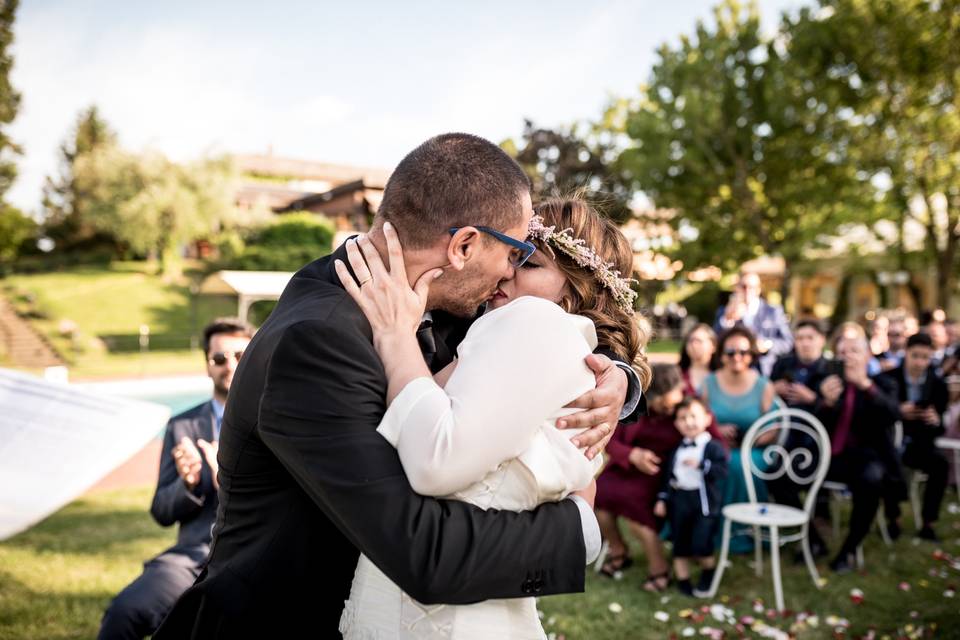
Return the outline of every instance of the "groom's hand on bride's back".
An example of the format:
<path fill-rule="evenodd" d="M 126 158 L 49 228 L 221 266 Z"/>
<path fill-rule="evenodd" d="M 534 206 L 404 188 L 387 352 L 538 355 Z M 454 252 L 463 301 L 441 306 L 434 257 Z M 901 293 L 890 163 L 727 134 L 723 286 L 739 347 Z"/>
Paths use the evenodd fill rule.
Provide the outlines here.
<path fill-rule="evenodd" d="M 626 373 L 609 358 L 599 354 L 592 354 L 586 358 L 586 363 L 596 376 L 596 387 L 570 403 L 566 407 L 583 409 L 583 411 L 565 417 L 557 422 L 558 429 L 588 429 L 571 440 L 578 448 L 587 447 L 585 454 L 591 460 L 603 450 L 612 436 L 628 393 L 628 384 Z"/>

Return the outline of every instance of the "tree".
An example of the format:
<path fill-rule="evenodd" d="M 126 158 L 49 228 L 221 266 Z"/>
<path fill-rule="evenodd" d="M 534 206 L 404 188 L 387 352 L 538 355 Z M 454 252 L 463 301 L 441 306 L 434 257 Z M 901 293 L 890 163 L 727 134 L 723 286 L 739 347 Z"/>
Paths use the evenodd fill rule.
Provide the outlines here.
<path fill-rule="evenodd" d="M 88 217 L 91 196 L 89 183 L 84 189 L 78 182 L 75 175 L 77 161 L 82 156 L 104 148 L 114 147 L 117 143 L 117 136 L 100 114 L 97 106 L 90 106 L 82 111 L 77 117 L 74 129 L 60 147 L 61 164 L 58 177 L 47 177 L 43 189 L 44 233 L 54 240 L 59 250 L 82 248 L 101 243 L 114 244 L 112 234 L 97 229 Z"/>
<path fill-rule="evenodd" d="M 631 214 L 629 203 L 632 193 L 614 169 L 617 152 L 610 134 L 603 129 L 591 128 L 584 134 L 580 133 L 583 127 L 576 125 L 554 129 L 537 128 L 531 120 L 526 120 L 519 149 L 511 139 L 501 144 L 521 165 L 531 179 L 535 199 L 582 192 L 605 214 L 619 222 L 625 221 Z"/>
<path fill-rule="evenodd" d="M 299 211 L 274 216 L 266 223 L 249 230 L 247 239 L 242 241 L 236 233 L 227 237 L 220 247 L 221 258 L 216 265 L 217 269 L 264 270 L 294 271 L 314 260 L 331 252 L 336 226 L 324 216 L 305 211 Z"/>
<path fill-rule="evenodd" d="M 25 215 L 17 209 L 6 205 L 0 205 L 0 245 L 0 275 L 6 266 L 12 264 L 19 254 L 24 243 L 36 237 L 37 226 L 33 219 Z"/>
<path fill-rule="evenodd" d="M 13 25 L 19 0 L 0 0 L 0 202 L 11 186 L 17 174 L 16 166 L 9 156 L 19 154 L 20 148 L 8 136 L 3 125 L 9 125 L 16 117 L 19 107 L 21 96 L 13 87 L 10 81 L 10 74 L 14 61 L 10 48 L 13 42 Z"/>
<path fill-rule="evenodd" d="M 196 239 L 216 233 L 224 223 L 231 222 L 235 214 L 232 185 L 235 171 L 229 158 L 206 159 L 187 166 L 179 165 L 156 153 L 137 155 L 126 152 L 116 147 L 104 147 L 79 156 L 75 164 L 75 178 L 78 189 L 89 195 L 89 207 L 85 214 L 96 229 L 110 232 L 136 252 L 160 259 L 164 277 L 175 278 L 181 274 L 182 246 Z"/>
<path fill-rule="evenodd" d="M 888 183 L 878 201 L 887 217 L 897 220 L 912 218 L 926 229 L 925 250 L 937 273 L 937 304 L 946 307 L 955 293 L 960 265 L 960 44 L 960 2 L 956 0 L 821 0 L 818 10 L 803 9 L 790 28 L 795 59 L 823 78 L 832 100 L 831 107 L 860 125 L 858 137 L 853 140 L 857 168 Z"/>
<path fill-rule="evenodd" d="M 857 174 L 847 159 L 850 133 L 846 122 L 826 107 L 819 82 L 792 65 L 783 38 L 761 36 L 759 14 L 755 1 L 745 7 L 735 0 L 727 0 L 715 9 L 713 30 L 698 21 L 694 36 L 681 36 L 679 47 L 661 46 L 649 80 L 638 100 L 615 103 L 606 118 L 628 135 L 632 143 L 619 157 L 619 168 L 659 206 L 678 210 L 671 222 L 685 241 L 679 251 L 688 267 L 715 265 L 728 269 L 761 255 L 782 255 L 788 268 L 782 286 L 785 295 L 791 268 L 819 237 L 865 215 L 864 192 L 869 190 L 868 177 Z"/>

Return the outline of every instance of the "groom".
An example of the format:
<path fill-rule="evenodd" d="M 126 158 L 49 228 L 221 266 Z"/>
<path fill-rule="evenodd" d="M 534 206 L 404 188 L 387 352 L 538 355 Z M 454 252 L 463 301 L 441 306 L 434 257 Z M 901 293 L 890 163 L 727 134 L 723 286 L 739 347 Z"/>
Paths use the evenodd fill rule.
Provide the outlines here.
<path fill-rule="evenodd" d="M 427 498 L 412 492 L 393 447 L 375 431 L 385 411 L 386 378 L 364 315 L 341 287 L 332 260 L 347 261 L 344 248 L 306 266 L 293 277 L 272 314 L 251 343 L 238 369 L 224 417 L 219 448 L 220 504 L 208 566 L 163 623 L 155 638 L 335 637 L 360 550 L 409 595 L 424 603 L 466 604 L 482 600 L 583 591 L 585 566 L 599 552 L 599 532 L 591 510 L 592 492 L 523 513 L 485 511 L 462 502 Z M 373 229 L 390 220 L 401 238 L 411 283 L 426 271 L 442 267 L 445 274 L 432 285 L 428 302 L 434 326 L 421 340 L 435 370 L 450 361 L 470 319 L 503 279 L 513 277 L 516 247 L 509 240 L 524 240 L 532 211 L 528 180 L 519 166 L 494 144 L 468 134 L 448 134 L 429 139 L 400 162 L 387 184 Z M 603 446 L 619 415 L 628 389 L 627 376 L 607 358 L 593 356 L 589 362 L 597 375 L 598 387 L 583 399 L 589 410 L 570 417 L 568 427 L 595 427 L 577 437 L 583 446 Z M 370 236 L 385 255 L 382 235 L 375 231 Z"/>

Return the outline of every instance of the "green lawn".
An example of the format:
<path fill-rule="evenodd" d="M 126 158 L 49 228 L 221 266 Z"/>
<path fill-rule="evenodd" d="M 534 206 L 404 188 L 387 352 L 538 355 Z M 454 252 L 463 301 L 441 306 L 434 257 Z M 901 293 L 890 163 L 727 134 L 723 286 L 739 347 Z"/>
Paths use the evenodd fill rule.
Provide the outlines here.
<path fill-rule="evenodd" d="M 201 360 L 195 351 L 190 351 L 190 335 L 196 335 L 211 317 L 236 314 L 235 297 L 199 295 L 192 306 L 188 278 L 168 283 L 154 273 L 151 264 L 140 262 L 118 262 L 106 267 L 79 267 L 50 273 L 12 275 L 0 281 L 1 293 L 11 299 L 19 310 L 39 312 L 44 317 L 32 320 L 35 325 L 69 361 L 73 378 L 106 376 L 123 377 L 145 374 L 187 373 L 200 371 Z M 138 338 L 141 325 L 149 326 L 151 347 L 147 354 L 139 354 Z M 74 322 L 78 329 L 77 338 L 71 339 L 61 335 L 61 322 Z M 104 338 L 112 343 L 111 349 L 105 347 Z"/>
<path fill-rule="evenodd" d="M 151 487 L 87 495 L 24 533 L 0 544 L 0 639 L 55 638 L 93 638 L 108 600 L 140 572 L 141 562 L 173 543 L 173 531 L 158 528 L 147 514 Z M 959 637 L 960 598 L 946 598 L 944 592 L 960 583 L 960 564 L 950 565 L 950 555 L 960 555 L 960 518 L 945 511 L 940 529 L 945 541 L 938 547 L 904 538 L 889 549 L 872 534 L 866 547 L 867 571 L 838 578 L 828 574 L 828 583 L 821 592 L 814 589 L 803 567 L 794 565 L 788 548 L 783 565 L 787 606 L 795 611 L 808 611 L 817 616 L 816 627 L 808 623 L 795 629 L 797 639 L 861 637 L 874 627 L 878 637 Z M 698 607 L 714 604 L 730 608 L 738 619 L 750 614 L 772 627 L 787 629 L 797 624 L 796 613 L 783 618 L 767 619 L 766 608 L 773 599 L 769 578 L 756 579 L 743 558 L 736 558 L 720 590 L 726 596 L 713 602 L 692 601 L 672 592 L 665 596 L 647 594 L 640 589 L 644 571 L 635 565 L 618 581 L 589 574 L 586 594 L 550 597 L 540 600 L 546 631 L 567 639 L 610 640 L 685 637 L 687 627 L 700 636 L 703 627 L 725 630 L 727 638 L 739 636 L 732 624 L 715 621 Z M 855 587 L 865 593 L 863 604 L 855 605 L 848 596 Z M 834 635 L 839 625 L 831 616 L 848 620 L 850 626 L 843 635 Z M 654 618 L 657 611 L 670 616 L 665 623 Z M 757 598 L 762 600 L 761 613 L 754 612 Z M 758 631 L 746 631 L 746 637 L 762 637 Z M 939 560 L 934 554 L 938 548 L 946 555 Z M 897 587 L 902 581 L 910 587 L 906 592 Z"/>

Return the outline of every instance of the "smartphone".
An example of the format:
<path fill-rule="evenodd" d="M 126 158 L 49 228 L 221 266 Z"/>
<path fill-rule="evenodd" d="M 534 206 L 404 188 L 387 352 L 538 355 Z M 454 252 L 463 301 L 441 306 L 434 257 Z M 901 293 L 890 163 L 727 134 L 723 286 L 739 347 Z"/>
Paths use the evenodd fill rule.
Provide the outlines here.
<path fill-rule="evenodd" d="M 844 361 L 837 359 L 830 359 L 832 360 L 827 360 L 825 369 L 827 375 L 836 375 L 842 378 L 844 377 L 845 370 Z"/>

